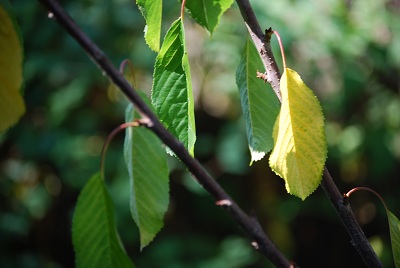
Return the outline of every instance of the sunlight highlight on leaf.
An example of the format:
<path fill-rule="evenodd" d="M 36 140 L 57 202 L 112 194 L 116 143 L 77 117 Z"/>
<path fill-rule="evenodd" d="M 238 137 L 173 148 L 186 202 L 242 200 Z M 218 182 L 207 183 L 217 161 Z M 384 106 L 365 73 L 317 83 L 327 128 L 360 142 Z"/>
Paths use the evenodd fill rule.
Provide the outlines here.
<path fill-rule="evenodd" d="M 21 36 L 20 38 L 17 26 L 10 12 L 9 5 L 6 1 L 0 1 L 0 81 L 0 132 L 3 132 L 13 125 L 18 122 L 18 121 L 25 111 L 25 105 L 22 97 L 20 91 L 23 82 L 22 71 L 22 63 L 23 57 Z"/>
<path fill-rule="evenodd" d="M 275 124 L 273 134 L 275 146 L 271 154 L 269 162 L 271 167 L 274 172 L 285 180 L 285 185 L 287 192 L 299 197 L 303 200 L 313 192 L 318 186 L 322 178 L 322 173 L 327 154 L 327 149 L 324 125 L 324 119 L 321 107 L 318 100 L 313 93 L 304 83 L 296 72 L 286 67 L 281 79 L 280 89 L 282 96 L 282 104 L 280 112 Z"/>
<path fill-rule="evenodd" d="M 139 9 L 146 21 L 146 26 L 144 31 L 145 33 L 145 40 L 149 47 L 156 52 L 160 51 L 159 50 L 160 44 L 161 20 L 162 22 L 162 0 L 137 0 L 136 2 L 139 7 Z"/>
<path fill-rule="evenodd" d="M 160 120 L 168 130 L 184 144 L 192 156 L 194 155 L 194 147 L 196 136 L 195 129 L 194 104 L 189 64 L 186 50 L 184 28 L 181 19 L 177 19 L 171 26 L 166 35 L 160 52 L 156 59 L 152 92 L 152 103 Z"/>

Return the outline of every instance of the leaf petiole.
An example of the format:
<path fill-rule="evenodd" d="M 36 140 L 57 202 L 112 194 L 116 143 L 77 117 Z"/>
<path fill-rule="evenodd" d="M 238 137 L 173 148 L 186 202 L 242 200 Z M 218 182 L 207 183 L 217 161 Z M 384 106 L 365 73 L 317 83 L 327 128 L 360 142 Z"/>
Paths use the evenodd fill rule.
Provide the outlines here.
<path fill-rule="evenodd" d="M 374 195 L 378 197 L 383 204 L 386 210 L 386 211 L 390 211 L 389 210 L 384 200 L 376 191 L 371 189 L 367 187 L 358 187 L 351 189 L 351 190 L 344 194 L 343 195 L 345 202 L 348 202 L 348 198 L 349 199 L 351 194 L 358 191 L 363 190 L 369 191 L 370 192 L 374 194 Z"/>
<path fill-rule="evenodd" d="M 115 128 L 107 137 L 107 138 L 104 144 L 103 145 L 101 152 L 100 172 L 100 174 L 102 179 L 105 180 L 104 170 L 105 156 L 107 150 L 109 145 L 114 137 L 121 131 L 129 127 L 137 127 L 141 125 L 139 121 L 133 121 L 135 122 L 130 122 L 124 123 Z"/>
<path fill-rule="evenodd" d="M 137 88 L 135 75 L 134 71 L 134 67 L 132 61 L 128 59 L 126 59 L 122 61 L 120 65 L 119 72 L 122 74 L 124 74 L 124 71 L 127 64 L 128 66 L 128 67 L 132 77 L 132 86 L 135 88 Z"/>
<path fill-rule="evenodd" d="M 279 35 L 278 31 L 273 30 L 272 32 L 277 36 L 275 37 L 277 37 L 281 52 L 283 64 L 284 69 L 286 69 L 286 62 L 284 50 L 280 35 Z"/>
<path fill-rule="evenodd" d="M 182 22 L 184 18 L 184 12 L 186 1 L 187 0 L 182 0 L 181 9 L 181 16 L 180 14 L 181 17 Z"/>
<path fill-rule="evenodd" d="M 345 199 L 343 201 L 347 203 L 350 196 L 353 193 L 360 190 L 365 190 L 371 192 L 379 198 L 383 204 L 385 208 L 387 214 L 390 234 L 392 249 L 393 256 L 396 268 L 400 268 L 400 222 L 396 216 L 389 210 L 385 202 L 381 196 L 375 191 L 369 188 L 365 187 L 356 187 L 351 190 L 343 195 Z"/>

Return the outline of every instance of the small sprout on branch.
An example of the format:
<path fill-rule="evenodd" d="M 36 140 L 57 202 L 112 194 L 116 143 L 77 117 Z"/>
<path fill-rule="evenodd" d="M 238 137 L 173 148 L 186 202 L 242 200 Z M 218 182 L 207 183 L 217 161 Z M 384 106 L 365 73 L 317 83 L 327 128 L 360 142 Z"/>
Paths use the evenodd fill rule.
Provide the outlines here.
<path fill-rule="evenodd" d="M 251 244 L 257 251 L 259 248 L 259 246 L 257 242 L 256 241 L 252 241 L 254 242 L 251 242 Z"/>
<path fill-rule="evenodd" d="M 140 126 L 144 126 L 148 128 L 151 128 L 154 124 L 150 118 L 148 117 L 144 117 L 136 120 L 134 121 L 137 122 Z"/>
<path fill-rule="evenodd" d="M 265 33 L 264 40 L 266 43 L 270 43 L 271 37 L 274 32 L 271 27 L 267 29 L 266 28 Z"/>
<path fill-rule="evenodd" d="M 270 82 L 271 81 L 269 77 L 267 72 L 263 73 L 257 71 L 257 76 L 255 77 L 262 79 L 266 84 L 266 82 Z"/>
<path fill-rule="evenodd" d="M 232 204 L 232 202 L 230 200 L 226 199 L 222 200 L 220 200 L 216 202 L 216 205 L 219 206 L 231 206 Z"/>
<path fill-rule="evenodd" d="M 344 192 L 343 196 L 343 200 L 342 204 L 346 206 L 350 205 L 349 204 L 349 197 L 346 192 L 345 194 Z"/>

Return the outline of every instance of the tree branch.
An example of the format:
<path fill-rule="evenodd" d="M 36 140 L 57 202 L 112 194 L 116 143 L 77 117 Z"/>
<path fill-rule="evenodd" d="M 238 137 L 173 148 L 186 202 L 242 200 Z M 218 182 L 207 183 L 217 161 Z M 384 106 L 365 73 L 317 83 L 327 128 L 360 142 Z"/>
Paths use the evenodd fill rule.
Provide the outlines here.
<path fill-rule="evenodd" d="M 281 75 L 270 46 L 270 34 L 265 36 L 262 30 L 251 6 L 248 0 L 236 0 L 238 5 L 246 26 L 253 41 L 257 49 L 258 50 L 266 71 L 267 79 L 275 93 L 280 101 L 282 101 L 281 97 L 280 88 L 280 79 Z"/>
<path fill-rule="evenodd" d="M 384 267 L 373 250 L 369 242 L 361 228 L 358 224 L 355 218 L 350 206 L 348 202 L 344 202 L 344 197 L 339 191 L 332 178 L 327 168 L 325 166 L 323 174 L 323 179 L 320 185 L 336 210 L 344 226 L 349 234 L 351 238 L 351 243 L 362 258 L 365 264 L 369 267 Z"/>
<path fill-rule="evenodd" d="M 55 0 L 39 0 L 49 11 L 49 17 L 55 18 L 59 23 L 81 46 L 101 70 L 127 97 L 133 103 L 140 113 L 142 117 L 147 123 L 147 127 L 151 130 L 177 155 L 199 182 L 217 201 L 217 205 L 222 206 L 235 221 L 242 227 L 249 237 L 253 240 L 252 244 L 258 251 L 264 255 L 277 267 L 290 267 L 291 263 L 286 258 L 276 247 L 262 229 L 258 221 L 254 218 L 246 214 L 231 198 L 222 188 L 205 170 L 196 159 L 192 158 L 182 143 L 179 142 L 161 123 L 156 116 L 142 100 L 132 87 L 117 70 L 106 56 L 81 30 L 74 21 Z"/>
<path fill-rule="evenodd" d="M 351 243 L 359 254 L 368 267 L 383 267 L 383 266 L 370 244 L 364 233 L 358 224 L 349 205 L 344 204 L 342 196 L 329 173 L 328 169 L 325 166 L 321 186 L 322 188 L 334 207 L 344 226 L 347 230 L 351 238 Z M 253 41 L 259 52 L 265 67 L 268 80 L 280 101 L 281 101 L 281 97 L 279 89 L 280 85 L 280 73 L 272 52 L 269 41 L 268 29 L 265 36 L 264 35 L 252 8 L 248 0 L 236 0 L 245 23 Z"/>

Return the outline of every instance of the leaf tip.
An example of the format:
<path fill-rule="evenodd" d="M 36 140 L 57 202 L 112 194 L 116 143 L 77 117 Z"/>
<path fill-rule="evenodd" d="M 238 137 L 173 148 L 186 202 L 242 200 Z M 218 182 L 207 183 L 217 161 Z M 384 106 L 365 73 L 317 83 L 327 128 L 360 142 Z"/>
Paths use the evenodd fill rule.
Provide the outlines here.
<path fill-rule="evenodd" d="M 264 157 L 266 153 L 261 151 L 257 151 L 253 150 L 250 146 L 251 158 L 250 167 L 252 164 L 252 163 L 260 160 Z"/>
<path fill-rule="evenodd" d="M 303 201 L 313 193 L 315 192 L 315 191 L 318 187 L 322 179 L 322 173 L 319 177 L 319 180 L 313 180 L 314 185 L 310 185 L 305 188 L 307 189 L 302 188 L 296 189 L 298 188 L 294 188 L 294 189 L 289 187 L 287 181 L 285 184 L 286 189 L 288 193 L 298 197 Z"/>

